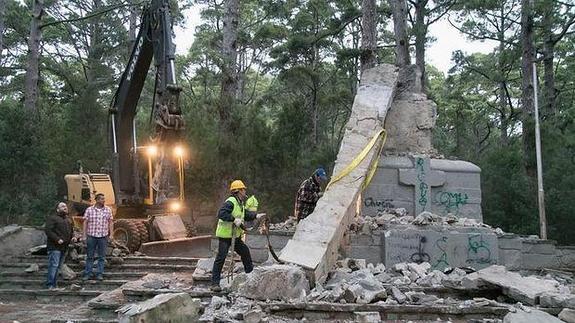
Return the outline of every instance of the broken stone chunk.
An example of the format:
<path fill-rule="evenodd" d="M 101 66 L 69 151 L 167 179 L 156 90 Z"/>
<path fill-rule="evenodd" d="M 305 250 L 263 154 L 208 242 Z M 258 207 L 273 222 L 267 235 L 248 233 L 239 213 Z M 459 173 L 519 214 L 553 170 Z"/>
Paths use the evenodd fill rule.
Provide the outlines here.
<path fill-rule="evenodd" d="M 561 323 L 562 321 L 555 317 L 545 312 L 535 309 L 531 309 L 530 313 L 525 311 L 520 310 L 514 313 L 509 313 L 504 317 L 503 322 L 506 323 Z"/>
<path fill-rule="evenodd" d="M 396 301 L 400 304 L 404 304 L 407 299 L 407 296 L 398 288 L 394 286 L 392 286 L 391 289 L 391 294 Z"/>
<path fill-rule="evenodd" d="M 76 278 L 76 274 L 72 269 L 71 270 L 67 264 L 62 264 L 62 266 L 60 268 L 59 273 L 64 280 L 72 280 Z"/>
<path fill-rule="evenodd" d="M 237 285 L 233 284 L 237 288 L 235 291 L 241 296 L 252 299 L 265 300 L 281 300 L 285 301 L 296 300 L 303 300 L 309 292 L 309 283 L 304 272 L 300 267 L 291 265 L 273 265 L 265 267 L 257 267 L 251 273 L 247 274 L 245 282 Z"/>
<path fill-rule="evenodd" d="M 35 264 L 31 264 L 28 268 L 27 267 L 24 271 L 28 273 L 32 273 L 40 271 L 39 270 L 39 265 L 34 263 Z"/>
<path fill-rule="evenodd" d="M 123 323 L 152 322 L 189 322 L 198 321 L 200 314 L 201 300 L 192 298 L 188 293 L 176 293 L 174 294 L 160 294 L 151 299 L 138 303 L 126 305 L 118 310 L 118 322 Z"/>
<path fill-rule="evenodd" d="M 563 321 L 569 323 L 575 323 L 575 310 L 565 308 L 559 313 L 558 317 Z"/>

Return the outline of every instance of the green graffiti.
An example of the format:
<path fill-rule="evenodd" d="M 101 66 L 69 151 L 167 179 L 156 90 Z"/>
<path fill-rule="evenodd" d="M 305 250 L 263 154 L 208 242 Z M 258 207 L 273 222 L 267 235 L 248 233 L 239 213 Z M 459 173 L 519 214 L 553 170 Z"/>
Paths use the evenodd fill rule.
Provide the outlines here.
<path fill-rule="evenodd" d="M 434 201 L 435 204 L 444 207 L 444 213 L 453 213 L 458 214 L 461 206 L 468 204 L 468 196 L 466 193 L 456 192 L 440 191 L 435 194 Z"/>

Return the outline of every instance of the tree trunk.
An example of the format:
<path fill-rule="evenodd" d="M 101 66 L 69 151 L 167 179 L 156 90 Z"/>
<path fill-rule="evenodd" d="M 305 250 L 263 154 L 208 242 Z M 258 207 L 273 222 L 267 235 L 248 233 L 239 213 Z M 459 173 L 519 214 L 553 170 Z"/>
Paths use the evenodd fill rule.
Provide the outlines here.
<path fill-rule="evenodd" d="M 392 10 L 393 19 L 394 23 L 394 32 L 396 44 L 395 50 L 396 56 L 396 65 L 402 67 L 410 64 L 409 45 L 409 39 L 407 33 L 407 9 L 406 0 L 389 0 L 389 3 Z"/>
<path fill-rule="evenodd" d="M 39 62 L 40 52 L 41 30 L 40 28 L 42 16 L 44 12 L 44 0 L 34 0 L 32 4 L 32 16 L 29 39 L 28 40 L 28 51 L 27 66 L 25 78 L 25 94 L 24 107 L 27 113 L 37 116 L 38 85 L 39 77 Z"/>
<path fill-rule="evenodd" d="M 554 49 L 555 43 L 553 31 L 553 24 L 552 20 L 553 14 L 553 2 L 548 0 L 546 2 L 546 8 L 543 19 L 543 32 L 544 36 L 543 49 L 544 83 L 544 97 L 545 101 L 544 108 L 541 115 L 547 117 L 555 115 L 556 96 L 554 70 Z"/>
<path fill-rule="evenodd" d="M 522 0 L 521 11 L 521 32 L 522 54 L 522 132 L 523 154 L 524 169 L 526 174 L 529 178 L 531 184 L 535 183 L 536 177 L 536 166 L 534 150 L 535 145 L 534 140 L 534 122 L 533 118 L 534 112 L 534 99 L 533 101 L 534 90 L 532 78 L 534 57 L 533 28 L 533 0 Z"/>
<path fill-rule="evenodd" d="M 377 62 L 376 52 L 377 46 L 377 30 L 376 7 L 375 0 L 362 0 L 362 43 L 361 66 L 361 73 L 366 69 L 374 67 Z"/>
<path fill-rule="evenodd" d="M 504 73 L 504 67 L 505 63 L 503 57 L 503 53 L 505 50 L 505 33 L 504 35 L 505 21 L 504 8 L 505 7 L 501 6 L 501 14 L 499 30 L 498 34 L 499 48 L 498 63 L 499 69 L 498 73 L 501 73 L 498 84 L 498 102 L 499 106 L 500 126 L 500 143 L 503 147 L 507 147 L 509 141 L 508 132 L 509 122 L 507 112 L 507 95 L 506 86 L 503 73 Z"/>
<path fill-rule="evenodd" d="M 5 28 L 5 12 L 6 0 L 0 0 L 0 59 L 2 58 L 3 42 L 3 36 Z"/>
<path fill-rule="evenodd" d="M 129 7 L 129 13 L 130 11 L 129 18 L 128 40 L 128 55 L 130 55 L 133 48 L 135 44 L 136 38 L 136 33 L 138 18 L 138 11 L 135 5 Z M 133 4 L 136 2 L 133 0 L 131 0 L 131 4 Z"/>
<path fill-rule="evenodd" d="M 427 26 L 425 22 L 426 11 L 426 7 L 428 0 L 417 0 L 415 7 L 415 11 L 416 19 L 414 27 L 415 39 L 416 64 L 421 72 L 421 81 L 422 89 L 425 89 L 426 85 L 425 78 L 426 80 L 425 69 L 425 48 L 426 42 Z"/>
<path fill-rule="evenodd" d="M 239 19 L 239 0 L 225 0 L 224 5 L 223 31 L 222 52 L 223 63 L 222 64 L 222 75 L 219 112 L 220 122 L 223 127 L 222 130 L 229 130 L 229 123 L 232 109 L 235 103 L 235 96 L 237 92 L 238 85 L 237 76 L 237 42 Z"/>

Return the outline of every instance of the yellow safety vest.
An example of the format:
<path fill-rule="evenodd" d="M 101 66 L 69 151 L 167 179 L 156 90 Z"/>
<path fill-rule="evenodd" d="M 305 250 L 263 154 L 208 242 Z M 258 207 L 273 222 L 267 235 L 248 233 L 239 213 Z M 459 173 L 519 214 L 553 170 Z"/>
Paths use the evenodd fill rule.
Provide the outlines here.
<path fill-rule="evenodd" d="M 223 238 L 232 238 L 232 230 L 233 222 L 224 221 L 219 218 L 216 233 L 216 237 Z M 244 207 L 237 201 L 235 197 L 231 196 L 225 202 L 230 201 L 233 205 L 232 216 L 235 218 L 239 218 L 243 220 L 245 215 Z M 243 230 L 240 228 L 235 228 L 234 233 L 234 237 L 239 237 L 243 234 Z"/>

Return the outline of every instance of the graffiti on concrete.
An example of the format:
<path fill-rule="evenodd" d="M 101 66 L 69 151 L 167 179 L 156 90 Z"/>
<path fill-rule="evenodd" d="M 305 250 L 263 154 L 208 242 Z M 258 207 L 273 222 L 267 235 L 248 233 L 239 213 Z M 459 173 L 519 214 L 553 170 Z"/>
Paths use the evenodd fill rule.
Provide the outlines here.
<path fill-rule="evenodd" d="M 497 238 L 494 234 L 490 234 L 475 232 L 466 233 L 444 232 L 421 230 L 393 230 L 385 234 L 384 249 L 386 265 L 390 265 L 402 262 L 413 262 L 418 263 L 429 262 L 433 269 L 441 270 L 447 267 L 466 266 L 471 266 L 475 268 L 482 268 L 497 263 Z"/>
<path fill-rule="evenodd" d="M 491 251 L 488 242 L 484 240 L 483 235 L 479 234 L 473 234 L 468 237 L 467 256 L 467 263 L 472 264 L 492 264 L 496 263 L 491 256 Z"/>
<path fill-rule="evenodd" d="M 393 199 L 376 199 L 372 197 L 368 197 L 364 199 L 364 206 L 367 207 L 372 207 L 376 208 L 377 211 L 382 212 L 390 209 L 394 209 L 395 207 L 394 202 L 393 204 Z"/>
<path fill-rule="evenodd" d="M 449 267 L 450 265 L 448 261 L 447 251 L 447 247 L 448 237 L 443 236 L 435 242 L 435 247 L 440 250 L 439 255 L 439 256 L 434 264 L 432 264 L 432 268 L 435 269 L 442 269 L 446 267 Z"/>
<path fill-rule="evenodd" d="M 426 242 L 427 241 L 426 237 L 420 237 L 420 238 L 418 246 L 418 250 L 410 256 L 410 260 L 415 263 L 420 264 L 424 262 L 430 262 L 431 258 L 429 254 L 423 251 L 423 246 Z"/>
<path fill-rule="evenodd" d="M 427 197 L 428 193 L 429 187 L 425 180 L 426 173 L 425 172 L 424 162 L 425 162 L 423 158 L 417 157 L 416 160 L 416 167 L 417 177 L 419 189 L 419 196 L 415 197 L 419 200 L 417 202 L 420 206 L 423 211 L 425 212 L 428 201 Z"/>
<path fill-rule="evenodd" d="M 458 215 L 460 210 L 460 207 L 467 204 L 469 199 L 466 193 L 457 192 L 439 191 L 434 195 L 434 203 L 444 208 L 443 212 L 444 214 L 451 213 Z"/>

